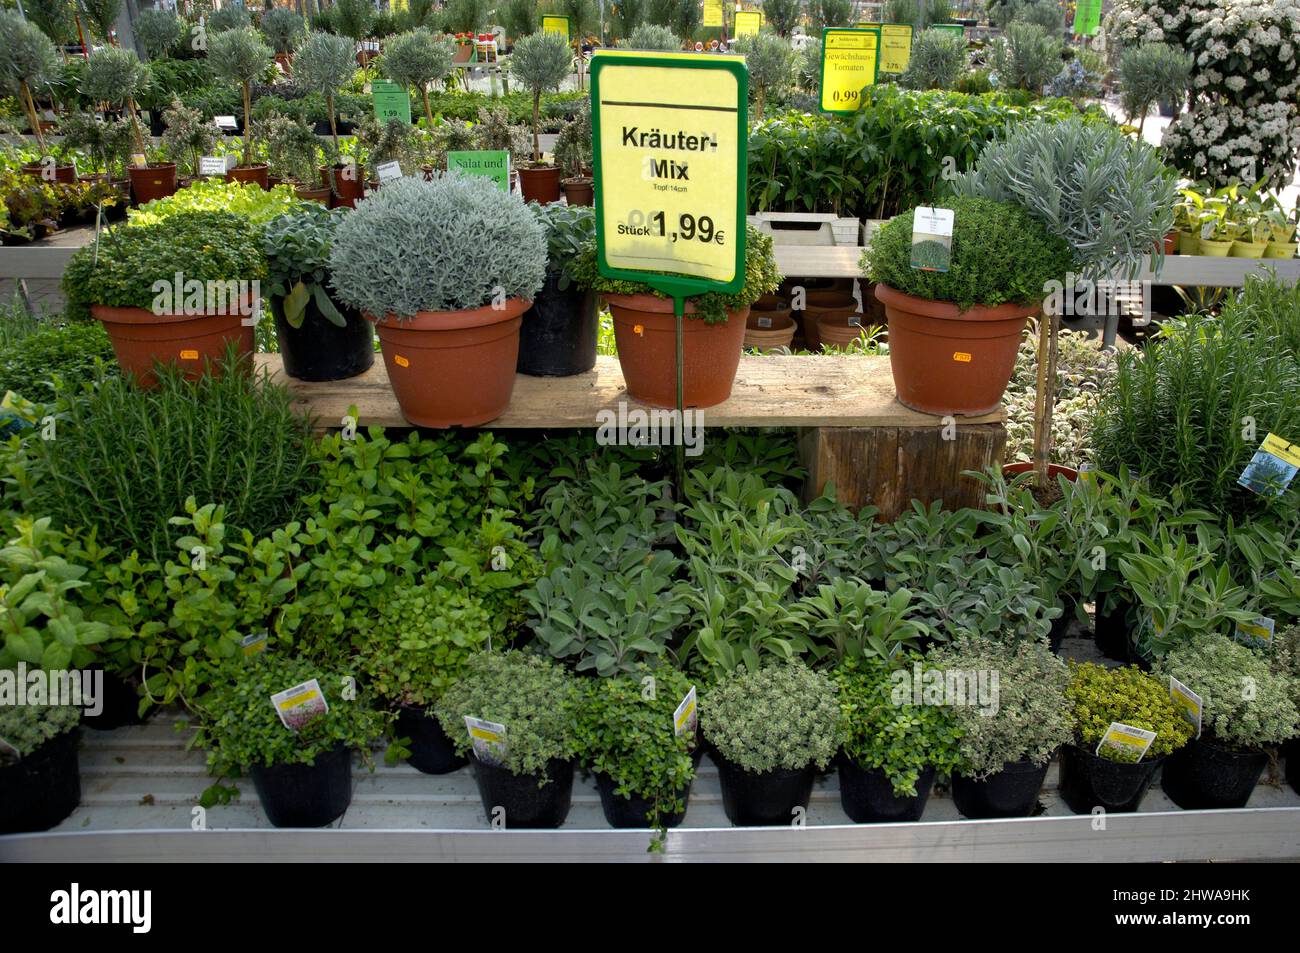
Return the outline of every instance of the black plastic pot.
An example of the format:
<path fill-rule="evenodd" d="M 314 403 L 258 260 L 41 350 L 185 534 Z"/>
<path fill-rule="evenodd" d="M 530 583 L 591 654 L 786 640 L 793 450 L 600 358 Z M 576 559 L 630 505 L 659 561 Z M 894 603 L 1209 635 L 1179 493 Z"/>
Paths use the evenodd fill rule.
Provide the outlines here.
<path fill-rule="evenodd" d="M 901 797 L 894 794 L 892 783 L 881 769 L 862 767 L 846 755 L 839 759 L 839 779 L 842 808 L 855 823 L 881 823 L 918 821 L 922 816 L 935 779 L 935 769 L 929 766 L 921 773 L 916 783 L 917 796 Z"/>
<path fill-rule="evenodd" d="M 374 360 L 374 328 L 357 310 L 346 308 L 334 301 L 347 323 L 341 328 L 324 317 L 313 300 L 308 300 L 301 327 L 294 329 L 277 310 L 275 324 L 281 355 L 286 373 L 293 378 L 310 381 L 331 381 L 354 377 L 370 368 Z"/>
<path fill-rule="evenodd" d="M 572 283 L 564 290 L 559 290 L 557 277 L 548 275 L 542 289 L 535 296 L 532 306 L 523 316 L 517 365 L 518 372 L 534 376 L 560 377 L 578 374 L 590 370 L 595 364 L 598 322 L 595 294 L 580 289 Z"/>
<path fill-rule="evenodd" d="M 115 673 L 103 670 L 102 706 L 99 714 L 93 716 L 83 713 L 82 724 L 94 730 L 112 730 L 120 727 L 143 724 L 152 710 L 142 716 L 138 713 L 141 697 L 136 686 Z M 91 666 L 92 670 L 99 671 L 103 669 L 98 666 Z"/>
<path fill-rule="evenodd" d="M 972 819 L 1026 817 L 1032 815 L 1049 766 L 1046 761 L 1040 766 L 1028 761 L 1006 763 L 1001 770 L 979 782 L 955 773 L 952 778 L 952 794 L 955 805 L 963 816 Z"/>
<path fill-rule="evenodd" d="M 1285 780 L 1296 793 L 1300 793 L 1300 739 L 1292 739 L 1284 744 L 1282 748 L 1282 755 L 1285 760 Z"/>
<path fill-rule="evenodd" d="M 321 754 L 310 764 L 279 764 L 268 767 L 259 765 L 251 767 L 250 773 L 260 801 L 272 825 L 283 828 L 318 828 L 328 825 L 342 816 L 349 806 L 352 795 L 352 753 L 348 748 L 341 746 L 329 752 Z"/>
<path fill-rule="evenodd" d="M 47 830 L 56 826 L 69 816 L 81 802 L 81 790 L 78 759 L 79 730 L 75 729 L 50 739 L 26 757 L 12 764 L 0 766 L 0 835 Z"/>
<path fill-rule="evenodd" d="M 1129 661 L 1129 632 L 1127 620 L 1129 604 L 1113 593 L 1105 593 L 1098 597 L 1094 625 L 1096 646 L 1103 655 L 1115 661 L 1125 662 Z"/>
<path fill-rule="evenodd" d="M 780 769 L 759 774 L 749 772 L 731 762 L 719 753 L 715 753 L 714 758 L 719 771 L 725 813 L 735 826 L 790 826 L 795 816 L 795 807 L 807 808 L 816 773 L 813 764 L 798 770 Z"/>
<path fill-rule="evenodd" d="M 445 774 L 456 770 L 468 764 L 468 759 L 459 755 L 437 718 L 426 714 L 424 709 L 402 705 L 398 710 L 396 722 L 397 736 L 409 738 L 411 754 L 406 762 L 421 772 L 429 774 Z"/>
<path fill-rule="evenodd" d="M 552 759 L 546 769 L 547 782 L 540 787 L 538 775 L 517 775 L 503 768 L 473 759 L 475 777 L 488 822 L 496 822 L 498 809 L 503 809 L 502 821 L 507 829 L 553 829 L 561 826 L 570 811 L 574 769 L 572 762 Z"/>
<path fill-rule="evenodd" d="M 654 812 L 653 802 L 641 797 L 625 797 L 615 792 L 616 784 L 610 776 L 602 773 L 595 773 L 595 778 L 604 815 L 611 827 L 619 829 L 645 829 L 656 827 L 650 822 Z M 660 816 L 658 827 L 671 828 L 679 826 L 684 819 L 686 812 L 684 808 L 682 811 Z M 691 786 L 689 783 L 679 794 L 684 805 L 688 803 Z"/>
<path fill-rule="evenodd" d="M 1179 807 L 1190 810 L 1201 809 L 1241 808 L 1246 805 L 1268 761 L 1267 754 L 1259 751 L 1237 752 L 1202 738 L 1193 740 L 1166 759 L 1161 779 L 1162 790 Z"/>
<path fill-rule="evenodd" d="M 1070 744 L 1061 749 L 1059 768 L 1059 793 L 1075 814 L 1090 814 L 1097 806 L 1109 813 L 1131 813 L 1137 810 L 1165 757 L 1146 759 L 1136 763 L 1122 763 L 1099 757 L 1089 750 Z"/>
<path fill-rule="evenodd" d="M 355 127 L 353 123 L 337 118 L 336 119 L 335 126 L 339 136 L 346 136 L 350 135 L 355 131 Z M 314 133 L 318 136 L 331 136 L 331 130 L 329 120 L 325 119 L 314 122 Z"/>

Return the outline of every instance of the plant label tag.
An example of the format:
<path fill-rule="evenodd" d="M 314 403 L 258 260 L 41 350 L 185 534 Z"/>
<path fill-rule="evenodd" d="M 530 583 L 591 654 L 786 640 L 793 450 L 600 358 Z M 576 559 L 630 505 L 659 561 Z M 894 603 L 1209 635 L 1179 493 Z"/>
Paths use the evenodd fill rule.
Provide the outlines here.
<path fill-rule="evenodd" d="M 1270 648 L 1275 631 L 1276 621 L 1270 617 L 1261 616 L 1250 622 L 1238 622 L 1235 627 L 1234 638 L 1239 641 L 1258 648 Z"/>
<path fill-rule="evenodd" d="M 1265 437 L 1249 463 L 1238 480 L 1238 484 L 1260 495 L 1280 496 L 1289 486 L 1300 467 L 1300 447 L 1270 433 Z"/>
<path fill-rule="evenodd" d="M 3 756 L 15 759 L 20 759 L 21 755 L 17 747 L 2 737 L 0 737 L 0 756 Z"/>
<path fill-rule="evenodd" d="M 772 326 L 772 319 L 769 317 L 759 317 L 756 322 L 758 327 L 764 329 L 770 329 Z"/>
<path fill-rule="evenodd" d="M 199 169 L 200 175 L 224 175 L 228 169 L 226 156 L 202 156 L 199 161 Z"/>
<path fill-rule="evenodd" d="M 147 157 L 143 154 L 135 153 L 130 156 L 131 165 L 138 168 L 143 168 L 147 167 Z"/>
<path fill-rule="evenodd" d="M 386 182 L 401 178 L 403 174 L 399 162 L 394 160 L 380 164 L 376 169 L 377 177 L 380 183 Z"/>
<path fill-rule="evenodd" d="M 1133 726 L 1112 722 L 1099 742 L 1095 753 L 1100 756 L 1103 748 L 1110 748 L 1121 753 L 1124 761 L 1138 762 L 1145 754 L 1156 736 L 1155 732 Z"/>
<path fill-rule="evenodd" d="M 328 705 L 316 678 L 270 696 L 271 700 L 282 723 L 290 730 L 297 732 L 314 720 L 328 712 Z"/>
<path fill-rule="evenodd" d="M 502 764 L 507 751 L 506 726 L 465 715 L 464 719 L 475 756 L 482 762 L 496 766 Z"/>
<path fill-rule="evenodd" d="M 676 736 L 688 735 L 693 739 L 695 735 L 698 716 L 697 695 L 696 687 L 692 686 L 674 713 L 674 731 Z"/>
<path fill-rule="evenodd" d="M 1192 724 L 1196 730 L 1196 738 L 1200 738 L 1202 729 L 1203 701 L 1199 695 L 1174 677 L 1169 676 L 1169 689 L 1170 697 L 1188 722 Z"/>
<path fill-rule="evenodd" d="M 264 629 L 258 632 L 252 633 L 244 637 L 241 641 L 241 649 L 244 656 L 250 657 L 263 651 L 267 648 L 269 635 L 269 631 Z"/>
<path fill-rule="evenodd" d="M 214 117 L 214 123 L 223 130 L 228 129 L 232 130 L 237 128 L 237 121 L 233 115 L 219 115 Z"/>
<path fill-rule="evenodd" d="M 951 247 L 955 216 L 954 210 L 939 208 L 919 207 L 915 209 L 910 264 L 912 268 L 925 271 L 948 272 L 951 262 Z"/>

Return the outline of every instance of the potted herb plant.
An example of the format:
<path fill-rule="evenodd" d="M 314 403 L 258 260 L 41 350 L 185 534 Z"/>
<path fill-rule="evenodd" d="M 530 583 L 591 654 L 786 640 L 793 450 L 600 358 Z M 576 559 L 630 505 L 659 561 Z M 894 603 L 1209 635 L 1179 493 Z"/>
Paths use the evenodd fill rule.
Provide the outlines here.
<path fill-rule="evenodd" d="M 1300 730 L 1300 716 L 1295 705 L 1295 683 L 1287 674 L 1271 671 L 1268 659 L 1244 645 L 1217 634 L 1203 633 L 1173 648 L 1157 664 L 1158 675 L 1174 677 L 1203 698 L 1202 734 L 1166 759 L 1161 778 L 1163 791 L 1184 810 L 1245 807 L 1270 757 L 1267 750 L 1295 737 Z"/>
<path fill-rule="evenodd" d="M 584 206 L 540 205 L 529 203 L 528 208 L 533 211 L 545 230 L 547 247 L 546 278 L 524 319 L 517 368 L 520 373 L 536 376 L 569 376 L 589 371 L 595 364 L 598 321 L 595 293 L 578 285 L 572 272 L 585 243 L 594 241 L 595 223 L 593 210 Z"/>
<path fill-rule="evenodd" d="M 540 106 L 542 93 L 559 86 L 572 68 L 573 56 L 567 39 L 559 34 L 539 31 L 515 41 L 511 58 L 511 72 L 532 95 L 533 101 L 532 117 L 533 151 L 532 162 L 519 170 L 521 191 L 525 201 L 536 201 L 543 204 L 559 201 L 561 169 L 555 165 L 544 162 L 540 142 Z"/>
<path fill-rule="evenodd" d="M 982 198 L 956 198 L 943 203 L 955 213 L 950 253 L 946 266 L 913 267 L 914 209 L 902 214 L 879 227 L 862 259 L 863 269 L 884 306 L 888 322 L 890 362 L 898 400 L 913 409 L 932 414 L 982 415 L 996 411 L 1010 379 L 1027 318 L 1039 311 L 1049 281 L 1063 280 L 1071 265 L 1070 248 L 1019 207 Z"/>
<path fill-rule="evenodd" d="M 291 183 L 298 197 L 328 206 L 331 194 L 329 187 L 320 183 L 319 177 L 320 147 L 319 140 L 305 123 L 285 116 L 272 115 L 256 122 L 258 136 L 265 145 L 270 184 Z"/>
<path fill-rule="evenodd" d="M 338 127 L 335 97 L 355 72 L 354 45 L 348 38 L 321 32 L 312 32 L 300 46 L 295 59 L 295 83 L 307 91 L 319 93 L 326 101 L 334 161 L 320 169 L 322 182 L 330 187 L 332 195 L 331 205 L 353 207 L 364 195 L 364 178 L 358 163 L 343 163 L 338 134 Z"/>
<path fill-rule="evenodd" d="M 60 125 L 64 147 L 83 150 L 91 157 L 94 167 L 102 172 L 80 175 L 79 180 L 83 182 L 99 181 L 109 183 L 118 190 L 124 202 L 128 201 L 130 184 L 128 175 L 129 159 L 134 147 L 134 136 L 129 122 L 122 120 L 103 121 L 95 114 L 80 112 L 65 117 Z"/>
<path fill-rule="evenodd" d="M 78 750 L 80 710 L 72 706 L 0 704 L 0 835 L 47 830 L 59 824 L 77 808 L 81 799 Z M 10 678 L 18 678 L 16 671 L 2 673 Z"/>
<path fill-rule="evenodd" d="M 684 819 L 694 774 L 692 752 L 696 739 L 694 718 L 676 726 L 674 716 L 692 688 L 690 680 L 679 671 L 663 666 L 655 668 L 640 668 L 628 674 L 582 680 L 583 691 L 575 722 L 576 746 L 583 763 L 593 772 L 606 819 L 613 828 L 669 828 L 678 826 Z"/>
<path fill-rule="evenodd" d="M 256 30 L 250 25 L 213 34 L 208 41 L 208 60 L 214 73 L 221 79 L 239 85 L 243 90 L 244 147 L 241 164 L 227 171 L 227 178 L 232 181 L 255 182 L 265 189 L 269 187 L 267 163 L 254 163 L 252 120 L 251 122 L 251 84 L 263 74 L 274 57 Z"/>
<path fill-rule="evenodd" d="M 258 27 L 274 51 L 275 62 L 279 64 L 286 75 L 291 75 L 293 54 L 306 32 L 306 23 L 299 13 L 288 7 L 271 7 L 262 14 Z"/>
<path fill-rule="evenodd" d="M 132 51 L 116 47 L 107 47 L 96 52 L 86 63 L 79 91 L 93 102 L 102 102 L 125 110 L 134 135 L 138 158 L 131 163 L 129 173 L 135 202 L 139 204 L 174 193 L 176 189 L 176 167 L 174 163 L 147 163 L 148 149 L 139 125 L 135 99 L 148 83 L 148 71 Z"/>
<path fill-rule="evenodd" d="M 313 202 L 300 210 L 274 218 L 265 228 L 261 244 L 266 255 L 269 293 L 267 299 L 274 321 L 285 372 L 292 378 L 314 381 L 341 380 L 361 374 L 374 363 L 373 328 L 360 312 L 335 300 L 327 284 L 329 259 L 335 232 L 345 212 Z"/>
<path fill-rule="evenodd" d="M 241 354 L 251 354 L 254 348 L 254 329 L 251 319 L 255 283 L 267 275 L 259 235 L 244 218 L 225 212 L 196 212 L 170 216 L 153 225 L 121 227 L 103 233 L 99 241 L 76 250 L 64 272 L 61 286 L 71 308 L 101 320 L 110 337 L 120 368 L 145 388 L 154 385 L 154 362 L 177 363 L 192 378 L 219 366 L 229 343 Z M 183 275 L 185 287 L 176 287 L 177 272 Z"/>
<path fill-rule="evenodd" d="M 1292 690 L 1291 696 L 1293 704 L 1300 710 L 1300 625 L 1293 624 L 1275 634 L 1270 660 L 1273 671 L 1289 679 Z M 1300 734 L 1283 744 L 1281 752 L 1285 760 L 1285 779 L 1294 792 L 1300 793 Z"/>
<path fill-rule="evenodd" d="M 1074 740 L 1061 748 L 1059 789 L 1063 799 L 1075 813 L 1088 814 L 1102 807 L 1107 813 L 1136 812 L 1154 777 L 1168 755 L 1185 745 L 1193 734 L 1192 726 L 1172 700 L 1167 684 L 1134 667 L 1108 669 L 1094 663 L 1071 663 L 1071 680 L 1067 691 L 1074 727 Z M 1099 744 L 1114 722 L 1156 733 L 1147 751 L 1139 753 L 1117 746 Z"/>
<path fill-rule="evenodd" d="M 836 686 L 826 675 L 811 670 L 796 661 L 753 670 L 739 670 L 722 679 L 709 693 L 701 717 L 703 733 L 716 755 L 726 815 L 737 826 L 790 826 L 797 808 L 807 808 L 816 771 L 828 767 L 839 746 L 839 709 Z"/>
<path fill-rule="evenodd" d="M 196 744 L 207 748 L 209 769 L 220 777 L 248 772 L 270 822 L 277 827 L 310 828 L 327 826 L 342 816 L 351 802 L 353 752 L 368 758 L 368 750 L 383 734 L 384 716 L 368 706 L 352 678 L 345 672 L 327 670 L 307 661 L 263 653 L 232 668 L 230 683 L 216 687 L 209 697 Z M 298 697 L 311 701 L 293 707 L 294 697 L 278 702 L 272 698 L 293 689 L 299 689 Z"/>
<path fill-rule="evenodd" d="M 201 157 L 214 154 L 220 137 L 217 128 L 210 122 L 204 121 L 202 114 L 199 110 L 184 106 L 178 97 L 173 97 L 171 104 L 163 113 L 165 129 L 161 138 L 164 151 L 182 174 L 182 182 L 187 178 L 198 178 L 201 173 Z"/>
<path fill-rule="evenodd" d="M 780 282 L 770 237 L 747 226 L 745 282 L 741 290 L 733 294 L 710 293 L 686 299 L 684 330 L 684 407 L 708 407 L 728 398 L 739 364 L 750 305 L 762 295 L 775 291 Z M 597 271 L 595 242 L 587 243 L 573 271 L 580 285 L 598 292 L 608 301 L 613 318 L 618 355 L 628 391 L 633 398 L 653 406 L 676 407 L 675 321 L 672 301 L 643 283 L 605 278 Z"/>
<path fill-rule="evenodd" d="M 405 88 L 415 87 L 420 93 L 427 126 L 433 128 L 434 118 L 429 99 L 429 85 L 444 80 L 452 70 L 453 44 L 444 36 L 438 36 L 424 26 L 389 38 L 377 65 L 384 76 Z"/>
<path fill-rule="evenodd" d="M 1291 259 L 1296 257 L 1297 251 L 1300 247 L 1297 243 L 1297 227 L 1295 210 L 1288 214 L 1277 198 L 1271 196 L 1264 210 L 1265 219 L 1269 227 L 1269 240 L 1264 257 L 1271 259 Z"/>
<path fill-rule="evenodd" d="M 950 708 L 939 705 L 914 703 L 910 680 L 923 672 L 922 656 L 911 653 L 899 657 L 893 665 L 882 659 L 846 658 L 833 674 L 839 689 L 842 747 L 839 766 L 841 804 L 846 814 L 856 823 L 919 821 L 936 777 L 947 777 L 958 764 L 961 732 Z"/>
<path fill-rule="evenodd" d="M 573 677 L 549 660 L 517 651 L 500 654 L 480 654 L 470 659 L 465 675 L 446 690 L 435 709 L 443 728 L 462 754 L 471 757 L 486 817 L 509 828 L 554 828 L 563 824 L 571 803 L 575 748 L 574 706 L 579 694 Z M 472 739 L 468 719 L 476 725 Z M 484 729 L 483 722 L 500 727 Z"/>
<path fill-rule="evenodd" d="M 331 285 L 342 302 L 360 309 L 377 327 L 389 377 L 405 418 L 421 427 L 474 426 L 495 419 L 508 406 L 515 379 L 521 319 L 546 276 L 546 239 L 541 225 L 520 201 L 485 178 L 438 174 L 429 181 L 407 177 L 390 183 L 359 206 L 337 227 L 331 257 Z"/>
<path fill-rule="evenodd" d="M 46 88 L 60 72 L 61 60 L 52 42 L 38 27 L 13 10 L 0 10 L 0 76 L 4 77 L 7 86 L 16 90 L 20 107 L 24 112 L 43 160 L 23 166 L 25 173 L 50 180 L 67 183 L 75 182 L 77 173 L 74 164 L 56 162 L 49 156 L 33 94 Z"/>
<path fill-rule="evenodd" d="M 594 200 L 593 155 L 591 117 L 590 110 L 583 109 L 575 119 L 565 124 L 557 138 L 555 149 L 555 159 L 562 172 L 561 186 L 568 205 L 593 206 Z"/>
<path fill-rule="evenodd" d="M 1034 808 L 1053 753 L 1072 736 L 1066 692 L 1070 676 L 1065 664 L 1040 642 L 1003 643 L 983 635 L 964 638 L 929 654 L 932 667 L 945 673 L 945 684 L 953 677 L 965 688 L 965 704 L 954 704 L 953 712 L 962 735 L 960 759 L 952 778 L 952 795 L 957 808 L 964 817 L 976 819 L 1030 816 Z"/>

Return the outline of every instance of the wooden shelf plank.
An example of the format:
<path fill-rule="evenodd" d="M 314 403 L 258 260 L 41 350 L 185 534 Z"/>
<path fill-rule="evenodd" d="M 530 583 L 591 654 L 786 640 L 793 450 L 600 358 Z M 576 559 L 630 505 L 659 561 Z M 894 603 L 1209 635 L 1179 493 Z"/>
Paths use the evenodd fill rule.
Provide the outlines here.
<path fill-rule="evenodd" d="M 701 411 L 706 427 L 939 427 L 941 418 L 915 412 L 896 401 L 888 357 L 863 356 L 770 356 L 743 356 L 732 395 L 725 403 Z M 598 357 L 594 371 L 566 378 L 517 377 L 511 405 L 503 416 L 485 426 L 492 429 L 597 428 L 601 411 L 617 412 L 621 401 L 630 409 L 646 406 L 628 398 L 617 357 Z M 398 408 L 381 358 L 368 372 L 350 380 L 316 383 L 286 378 L 278 354 L 258 354 L 257 364 L 294 391 L 297 410 L 314 415 L 320 428 L 338 427 L 352 404 L 357 407 L 361 426 L 409 427 Z M 963 424 L 1001 422 L 1005 416 L 1001 413 L 960 419 Z"/>

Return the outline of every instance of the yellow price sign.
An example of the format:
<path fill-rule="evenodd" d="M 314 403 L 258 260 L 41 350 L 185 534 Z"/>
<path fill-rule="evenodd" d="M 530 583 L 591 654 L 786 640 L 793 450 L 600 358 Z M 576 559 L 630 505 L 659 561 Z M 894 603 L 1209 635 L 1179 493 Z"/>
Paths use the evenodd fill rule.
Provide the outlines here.
<path fill-rule="evenodd" d="M 567 39 L 571 38 L 570 19 L 568 16 L 556 15 L 544 15 L 542 18 L 541 28 L 543 32 L 561 35 Z"/>
<path fill-rule="evenodd" d="M 908 66 L 913 35 L 912 25 L 908 24 L 885 24 L 880 27 L 880 61 L 879 72 L 890 73 L 902 73 Z"/>
<path fill-rule="evenodd" d="M 764 21 L 763 14 L 758 11 L 738 11 L 735 15 L 735 20 L 733 32 L 735 37 L 758 34 Z"/>
<path fill-rule="evenodd" d="M 829 113 L 854 113 L 861 106 L 861 89 L 876 83 L 880 66 L 881 35 L 879 29 L 827 28 L 823 30 L 820 109 Z"/>
<path fill-rule="evenodd" d="M 722 0 L 704 0 L 703 7 L 702 26 L 708 28 L 719 28 L 724 25 Z"/>
<path fill-rule="evenodd" d="M 747 71 L 742 58 L 683 53 L 644 53 L 601 50 L 594 55 L 591 68 L 598 260 L 603 275 L 645 282 L 675 297 L 710 291 L 733 292 L 743 286 L 747 144 Z"/>

